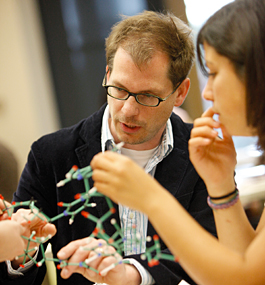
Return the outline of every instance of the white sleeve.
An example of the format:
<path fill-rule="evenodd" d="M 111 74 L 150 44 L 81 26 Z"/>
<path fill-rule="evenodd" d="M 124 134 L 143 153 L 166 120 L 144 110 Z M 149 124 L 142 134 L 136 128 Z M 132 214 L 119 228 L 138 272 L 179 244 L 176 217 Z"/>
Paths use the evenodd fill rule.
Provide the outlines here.
<path fill-rule="evenodd" d="M 32 258 L 34 260 L 30 260 L 26 263 L 25 263 L 23 267 L 18 267 L 20 268 L 16 269 L 13 268 L 11 263 L 10 260 L 5 261 L 7 266 L 8 275 L 15 278 L 20 276 L 24 276 L 24 273 L 28 271 L 28 270 L 32 268 L 32 266 L 36 263 L 33 261 L 36 261 L 39 250 L 39 248 L 38 248 L 35 254 Z"/>
<path fill-rule="evenodd" d="M 123 260 L 125 260 L 131 261 L 130 262 L 130 264 L 135 266 L 135 267 L 138 271 L 141 276 L 142 281 L 140 285 L 151 285 L 155 284 L 155 281 L 152 276 L 137 260 L 131 258 L 127 258 Z"/>

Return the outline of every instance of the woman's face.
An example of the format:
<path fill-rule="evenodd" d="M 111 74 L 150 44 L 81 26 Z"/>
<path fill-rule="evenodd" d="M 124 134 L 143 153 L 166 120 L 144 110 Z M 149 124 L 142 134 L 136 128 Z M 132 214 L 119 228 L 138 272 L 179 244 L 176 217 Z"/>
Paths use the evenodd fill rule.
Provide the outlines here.
<path fill-rule="evenodd" d="M 204 45 L 205 59 L 209 72 L 209 76 L 207 84 L 203 92 L 203 96 L 205 99 L 213 102 L 213 109 L 215 113 L 219 115 L 219 120 L 227 129 L 231 135 L 242 136 L 248 136 L 253 135 L 253 130 L 247 125 L 246 112 L 246 88 L 244 83 L 239 79 L 231 62 L 228 58 L 217 53 L 214 48 L 205 42 Z"/>

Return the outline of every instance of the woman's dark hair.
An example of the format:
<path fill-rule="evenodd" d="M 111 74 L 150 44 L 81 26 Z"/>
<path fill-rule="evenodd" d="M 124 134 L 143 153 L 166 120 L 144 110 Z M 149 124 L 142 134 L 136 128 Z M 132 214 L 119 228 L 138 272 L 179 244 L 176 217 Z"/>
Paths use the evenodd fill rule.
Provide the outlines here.
<path fill-rule="evenodd" d="M 200 66 L 205 73 L 207 73 L 204 63 L 203 56 L 203 45 L 205 41 L 217 51 L 221 55 L 226 57 L 231 61 L 240 80 L 246 84 L 246 97 L 247 119 L 248 125 L 254 128 L 259 138 L 258 145 L 265 151 L 265 82 L 264 78 L 265 74 L 265 0 L 237 0 L 225 6 L 214 14 L 204 25 L 198 34 L 197 43 L 197 53 Z"/>

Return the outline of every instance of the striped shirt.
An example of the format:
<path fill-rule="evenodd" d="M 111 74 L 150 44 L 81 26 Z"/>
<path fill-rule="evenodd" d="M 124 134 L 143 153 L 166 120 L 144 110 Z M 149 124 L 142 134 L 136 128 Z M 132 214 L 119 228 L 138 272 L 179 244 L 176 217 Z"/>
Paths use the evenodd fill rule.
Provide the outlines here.
<path fill-rule="evenodd" d="M 144 214 L 119 204 L 119 212 L 122 230 L 125 238 L 124 247 L 124 251 L 125 255 L 144 253 L 146 248 L 148 217 Z M 170 119 L 168 119 L 162 138 L 160 145 L 154 149 L 149 151 L 137 151 L 124 149 L 124 154 L 128 156 L 144 168 L 147 173 L 154 177 L 157 164 L 163 160 L 173 149 L 173 133 Z M 111 148 L 109 147 L 115 144 L 113 137 L 110 131 L 108 122 L 109 116 L 109 107 L 107 104 L 102 121 L 102 127 L 101 140 L 102 152 Z M 136 267 L 142 277 L 142 281 L 141 285 L 150 285 L 156 283 L 150 274 L 139 262 L 134 259 L 130 259 L 131 263 Z M 147 156 L 146 160 L 140 158 L 142 155 Z M 136 159 L 135 156 L 141 156 L 137 158 Z"/>

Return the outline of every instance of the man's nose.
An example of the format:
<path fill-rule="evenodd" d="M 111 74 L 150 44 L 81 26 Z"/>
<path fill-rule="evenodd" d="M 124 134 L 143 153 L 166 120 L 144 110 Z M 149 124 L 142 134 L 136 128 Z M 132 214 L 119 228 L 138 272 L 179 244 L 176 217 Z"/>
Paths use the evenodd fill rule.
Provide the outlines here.
<path fill-rule="evenodd" d="M 137 102 L 135 97 L 134 96 L 130 96 L 124 103 L 122 109 L 123 113 L 127 116 L 129 117 L 131 116 L 135 116 L 139 114 L 140 108 L 141 107 L 139 103 Z"/>

